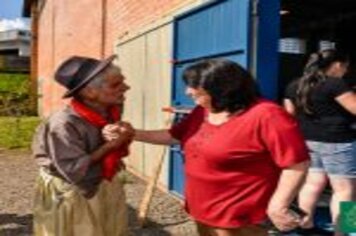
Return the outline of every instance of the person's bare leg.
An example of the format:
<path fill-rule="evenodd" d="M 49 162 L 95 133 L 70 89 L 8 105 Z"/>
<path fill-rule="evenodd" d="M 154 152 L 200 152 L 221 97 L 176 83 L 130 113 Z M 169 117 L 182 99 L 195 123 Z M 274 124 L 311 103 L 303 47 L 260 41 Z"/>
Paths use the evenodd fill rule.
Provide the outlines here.
<path fill-rule="evenodd" d="M 209 227 L 204 224 L 197 222 L 196 223 L 199 236 L 214 236 L 214 235 L 210 233 Z"/>
<path fill-rule="evenodd" d="M 327 175 L 323 172 L 308 172 L 305 182 L 301 189 L 299 193 L 298 200 L 299 207 L 307 213 L 308 215 L 309 216 L 305 217 L 301 225 L 302 228 L 311 228 L 314 226 L 313 223 L 313 217 L 316 205 L 317 202 L 320 196 L 328 181 Z"/>
<path fill-rule="evenodd" d="M 219 228 L 211 227 L 210 230 L 211 231 L 213 236 L 267 236 L 268 234 L 267 230 L 266 229 L 256 225 L 249 225 L 251 226 L 246 226 L 238 228 L 232 229 Z"/>
<path fill-rule="evenodd" d="M 330 178 L 330 181 L 333 192 L 331 200 L 331 206 L 330 208 L 332 217 L 332 221 L 335 226 L 335 236 L 340 236 L 344 235 L 337 229 L 339 229 L 338 224 L 339 216 L 340 208 L 339 210 L 340 204 L 340 202 L 345 201 L 355 201 L 356 199 L 356 179 L 349 179 L 340 177 L 336 177 L 334 178 Z"/>

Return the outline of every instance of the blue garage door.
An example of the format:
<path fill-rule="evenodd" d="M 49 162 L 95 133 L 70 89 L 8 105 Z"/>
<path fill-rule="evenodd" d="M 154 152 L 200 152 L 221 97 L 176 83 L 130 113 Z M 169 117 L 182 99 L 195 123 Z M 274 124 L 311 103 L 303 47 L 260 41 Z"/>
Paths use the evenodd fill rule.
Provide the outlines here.
<path fill-rule="evenodd" d="M 278 27 L 279 29 L 278 18 L 279 0 L 262 0 L 258 1 L 252 0 L 222 0 L 212 2 L 206 5 L 182 15 L 176 18 L 174 24 L 174 51 L 173 88 L 172 105 L 178 107 L 193 107 L 193 102 L 184 93 L 185 87 L 181 78 L 182 73 L 185 67 L 205 58 L 226 58 L 237 62 L 244 67 L 249 69 L 253 66 L 256 73 L 262 83 L 262 92 L 269 97 L 273 98 L 276 91 L 276 85 L 275 81 L 277 69 L 277 59 Z M 176 146 L 171 148 L 170 167 L 170 188 L 174 193 L 182 194 L 184 186 L 184 173 L 183 169 L 184 161 L 184 153 Z M 269 65 L 263 65 L 263 69 L 269 70 L 262 73 L 262 62 L 267 62 Z M 261 31 L 260 26 L 268 27 L 268 30 Z M 268 18 L 268 26 L 261 21 Z M 181 119 L 180 114 L 175 119 Z M 253 4 L 259 2 L 259 6 Z M 266 50 L 260 50 L 266 46 Z M 259 37 L 260 32 L 264 34 Z"/>

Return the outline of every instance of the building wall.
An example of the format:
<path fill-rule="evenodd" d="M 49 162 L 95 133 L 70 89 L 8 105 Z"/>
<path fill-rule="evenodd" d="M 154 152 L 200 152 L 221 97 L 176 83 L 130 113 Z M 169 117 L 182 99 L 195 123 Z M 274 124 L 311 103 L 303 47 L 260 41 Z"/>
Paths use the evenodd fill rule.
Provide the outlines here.
<path fill-rule="evenodd" d="M 144 31 L 145 27 L 151 25 L 165 17 L 171 17 L 176 13 L 188 7 L 189 8 L 193 5 L 200 2 L 205 2 L 202 0 L 152 0 L 148 1 L 138 0 L 103 0 L 107 1 L 106 34 L 106 53 L 111 53 L 113 44 L 119 39 Z"/>
<path fill-rule="evenodd" d="M 152 15 L 146 17 L 147 24 L 142 23 L 141 11 L 137 11 L 138 17 L 127 21 L 131 22 L 133 30 L 123 34 L 116 39 L 115 52 L 119 58 L 119 63 L 127 80 L 131 88 L 127 95 L 127 99 L 125 103 L 124 119 L 130 122 L 137 128 L 148 129 L 162 129 L 170 126 L 172 118 L 172 114 L 162 112 L 162 108 L 171 105 L 172 77 L 173 20 L 176 15 L 202 4 L 207 0 L 196 0 L 194 1 L 178 1 L 181 3 L 166 9 L 164 14 L 159 11 L 158 16 L 153 14 L 155 8 L 159 9 L 159 2 L 166 2 L 166 4 L 179 3 L 176 1 L 155 1 L 149 2 L 155 7 L 147 6 Z M 138 173 L 144 176 L 152 176 L 158 164 L 158 159 L 163 155 L 165 156 L 163 166 L 160 173 L 159 182 L 163 187 L 167 188 L 169 184 L 169 168 L 168 147 L 150 145 L 139 143 L 134 143 L 131 148 L 131 154 L 127 161 L 128 166 Z M 126 17 L 133 17 L 128 10 Z M 135 24 L 143 26 L 137 28 Z"/>
<path fill-rule="evenodd" d="M 101 25 L 97 23 L 101 21 L 101 12 L 96 9 L 101 9 L 101 2 L 93 0 L 85 1 L 76 1 L 64 0 L 60 1 L 48 0 L 43 7 L 39 19 L 39 58 L 38 62 L 39 84 L 43 87 L 38 90 L 42 91 L 40 104 L 44 104 L 41 110 L 43 116 L 47 116 L 64 104 L 60 97 L 63 93 L 63 89 L 53 82 L 53 74 L 56 67 L 66 58 L 74 54 L 91 56 L 96 57 L 100 57 L 101 53 L 98 45 L 101 45 Z M 83 12 L 83 9 L 93 9 L 87 11 Z"/>
<path fill-rule="evenodd" d="M 47 116 L 61 107 L 65 103 L 60 99 L 63 89 L 53 82 L 53 74 L 58 65 L 69 56 L 74 54 L 90 56 L 98 58 L 104 57 L 113 53 L 115 45 L 118 39 L 130 37 L 136 34 L 149 25 L 164 18 L 183 8 L 200 1 L 194 0 L 152 0 L 148 1 L 130 0 L 123 0 L 119 1 L 115 0 L 80 0 L 76 1 L 64 0 L 59 1 L 47 0 L 41 7 L 39 19 L 39 34 L 38 38 L 39 46 L 38 74 L 39 80 L 39 91 L 42 91 L 39 110 L 42 116 Z"/>
<path fill-rule="evenodd" d="M 127 42 L 118 45 L 117 49 L 117 53 L 119 57 L 119 62 L 126 77 L 127 82 L 131 87 L 127 95 L 127 99 L 125 103 L 124 116 L 123 118 L 133 124 L 133 126 L 145 129 L 160 129 L 168 126 L 170 114 L 162 112 L 162 108 L 170 105 L 171 83 L 171 70 L 172 24 L 165 24 L 156 29 Z M 152 175 L 158 163 L 160 156 L 165 155 L 167 151 L 164 146 L 145 145 L 141 143 L 134 143 L 131 149 L 131 154 L 127 161 L 127 165 L 143 175 L 148 176 Z M 168 159 L 166 157 L 165 162 L 160 178 L 160 182 L 166 186 L 168 183 Z"/>

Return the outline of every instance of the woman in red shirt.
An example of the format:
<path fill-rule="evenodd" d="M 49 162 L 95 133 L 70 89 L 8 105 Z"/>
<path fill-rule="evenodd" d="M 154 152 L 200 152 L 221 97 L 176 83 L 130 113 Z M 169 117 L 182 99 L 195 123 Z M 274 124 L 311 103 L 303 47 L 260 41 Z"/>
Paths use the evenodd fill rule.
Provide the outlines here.
<path fill-rule="evenodd" d="M 306 147 L 295 120 L 280 107 L 272 102 L 261 99 L 254 80 L 248 72 L 236 63 L 222 59 L 212 59 L 197 63 L 187 68 L 184 73 L 183 78 L 187 86 L 186 91 L 187 95 L 191 96 L 197 105 L 187 117 L 167 130 L 156 130 L 150 131 L 136 130 L 135 140 L 157 144 L 168 144 L 180 143 L 184 151 L 185 157 L 185 171 L 186 179 L 185 190 L 186 210 L 196 220 L 200 235 L 209 236 L 258 235 L 267 235 L 267 231 L 259 226 L 268 216 L 279 230 L 289 230 L 295 228 L 299 222 L 288 209 L 296 194 L 306 172 L 309 158 Z M 106 133 L 113 133 L 114 127 L 106 127 Z"/>

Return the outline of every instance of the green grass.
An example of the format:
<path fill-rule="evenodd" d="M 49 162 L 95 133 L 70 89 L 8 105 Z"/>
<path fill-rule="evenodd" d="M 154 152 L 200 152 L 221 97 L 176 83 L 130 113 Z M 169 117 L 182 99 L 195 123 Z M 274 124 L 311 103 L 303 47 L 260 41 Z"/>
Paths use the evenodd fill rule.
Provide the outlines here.
<path fill-rule="evenodd" d="M 0 73 L 0 92 L 8 92 L 17 91 L 19 88 L 24 86 L 24 83 L 28 82 L 29 78 L 29 75 L 27 74 L 6 73 Z"/>
<path fill-rule="evenodd" d="M 39 117 L 0 117 L 0 147 L 8 149 L 23 148 L 29 148 L 32 141 L 32 137 L 36 128 L 40 121 Z"/>

